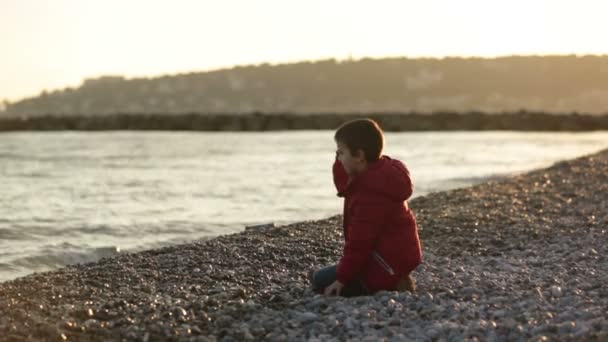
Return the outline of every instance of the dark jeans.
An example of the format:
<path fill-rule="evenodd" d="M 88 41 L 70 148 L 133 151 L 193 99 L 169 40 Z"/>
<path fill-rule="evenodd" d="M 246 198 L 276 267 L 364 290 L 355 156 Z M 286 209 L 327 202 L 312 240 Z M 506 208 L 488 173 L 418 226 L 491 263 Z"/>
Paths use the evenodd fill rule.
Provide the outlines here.
<path fill-rule="evenodd" d="M 311 278 L 311 282 L 313 290 L 318 293 L 323 293 L 326 287 L 332 284 L 337 278 L 337 269 L 336 265 L 332 265 L 320 269 L 312 273 Z M 369 295 L 371 294 L 360 280 L 356 279 L 345 285 L 341 292 L 341 296 L 348 297 Z"/>

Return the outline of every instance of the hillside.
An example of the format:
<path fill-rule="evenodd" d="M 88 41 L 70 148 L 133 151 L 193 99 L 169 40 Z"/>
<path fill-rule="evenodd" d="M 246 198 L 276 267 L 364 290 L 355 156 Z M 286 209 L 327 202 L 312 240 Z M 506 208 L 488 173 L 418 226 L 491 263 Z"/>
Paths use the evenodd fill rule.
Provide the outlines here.
<path fill-rule="evenodd" d="M 34 116 L 46 114 L 87 115 L 117 113 L 149 113 L 166 114 L 189 113 L 249 113 L 257 111 L 267 113 L 331 113 L 386 112 L 420 112 L 449 111 L 466 112 L 475 111 L 494 112 L 527 110 L 554 113 L 582 112 L 587 113 L 608 113 L 608 56 L 573 56 L 548 56 L 504 57 L 493 59 L 471 58 L 419 59 L 395 58 L 339 61 L 333 60 L 277 65 L 266 64 L 213 71 L 148 78 L 128 79 L 117 75 L 85 80 L 80 87 L 44 92 L 38 96 L 7 104 L 0 116 Z"/>

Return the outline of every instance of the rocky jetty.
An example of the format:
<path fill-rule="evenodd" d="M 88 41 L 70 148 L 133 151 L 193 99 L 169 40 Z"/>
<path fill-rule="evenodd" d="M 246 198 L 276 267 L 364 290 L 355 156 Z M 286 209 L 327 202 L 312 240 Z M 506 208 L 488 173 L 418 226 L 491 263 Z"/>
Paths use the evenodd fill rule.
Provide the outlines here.
<path fill-rule="evenodd" d="M 494 130 L 538 131 L 585 131 L 608 130 L 608 114 L 568 113 L 557 114 L 553 113 L 518 111 L 514 112 L 489 113 L 479 112 L 439 112 L 427 113 L 403 112 L 317 113 L 237 113 L 233 114 L 223 113 L 184 113 L 180 114 L 126 113 L 87 115 L 66 115 L 50 114 L 38 116 L 4 116 L 0 114 L 0 132 L 9 131 L 53 131 L 66 130 L 89 131 L 124 130 L 203 131 L 266 131 L 289 130 L 334 130 L 343 123 L 357 118 L 373 118 L 387 131 L 452 131 L 471 130 L 475 131 Z"/>
<path fill-rule="evenodd" d="M 204 341 L 342 341 L 413 340 L 446 341 L 473 340 L 505 341 L 558 339 L 563 340 L 608 340 L 608 149 L 597 154 L 559 163 L 549 168 L 468 188 L 433 194 L 410 201 L 419 219 L 425 255 L 424 262 L 415 273 L 418 292 L 381 292 L 371 296 L 352 298 L 325 297 L 311 293 L 307 279 L 308 271 L 337 261 L 341 252 L 341 217 L 337 216 L 324 220 L 250 230 L 209 240 L 110 258 L 94 263 L 70 266 L 58 271 L 35 274 L 0 284 L 0 340 L 42 340 L 156 341 L 163 340 Z"/>

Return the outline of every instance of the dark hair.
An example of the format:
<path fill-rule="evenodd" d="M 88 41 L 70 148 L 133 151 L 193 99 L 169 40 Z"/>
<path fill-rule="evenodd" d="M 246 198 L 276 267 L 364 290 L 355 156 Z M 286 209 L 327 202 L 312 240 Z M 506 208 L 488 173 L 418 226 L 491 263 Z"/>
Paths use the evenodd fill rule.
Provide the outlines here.
<path fill-rule="evenodd" d="M 384 138 L 383 131 L 375 121 L 370 119 L 358 119 L 347 122 L 338 128 L 334 136 L 335 141 L 342 143 L 347 147 L 353 156 L 359 149 L 364 152 L 366 161 L 370 163 L 378 160 L 381 155 L 384 143 Z"/>

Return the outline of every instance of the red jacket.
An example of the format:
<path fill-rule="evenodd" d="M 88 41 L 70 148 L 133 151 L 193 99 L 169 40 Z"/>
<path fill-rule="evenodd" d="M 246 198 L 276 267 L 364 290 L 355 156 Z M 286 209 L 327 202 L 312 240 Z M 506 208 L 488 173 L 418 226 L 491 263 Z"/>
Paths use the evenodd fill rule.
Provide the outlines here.
<path fill-rule="evenodd" d="M 369 165 L 365 171 L 352 179 L 349 178 L 340 162 L 336 160 L 333 166 L 333 178 L 340 197 L 344 197 L 343 225 L 345 241 L 343 255 L 337 267 L 337 279 L 345 285 L 356 278 L 361 279 L 370 291 L 387 290 L 395 290 L 401 278 L 412 271 L 422 262 L 422 252 L 415 217 L 406 202 L 413 192 L 413 186 L 408 169 L 403 163 L 383 155 L 380 160 Z"/>

